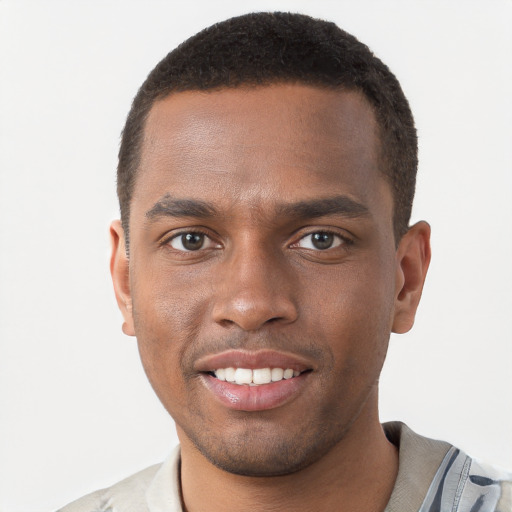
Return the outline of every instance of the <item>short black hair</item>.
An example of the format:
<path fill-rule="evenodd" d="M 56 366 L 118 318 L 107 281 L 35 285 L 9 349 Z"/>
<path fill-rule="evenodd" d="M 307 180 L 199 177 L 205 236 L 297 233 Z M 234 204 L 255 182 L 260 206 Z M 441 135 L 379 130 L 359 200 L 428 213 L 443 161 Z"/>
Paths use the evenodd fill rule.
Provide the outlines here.
<path fill-rule="evenodd" d="M 212 25 L 188 39 L 167 55 L 151 72 L 135 96 L 123 131 L 119 154 L 117 186 L 122 222 L 128 247 L 130 205 L 139 164 L 146 120 L 154 102 L 176 92 L 195 90 L 201 91 L 244 86 L 262 86 L 278 83 L 297 83 L 333 89 L 361 91 L 373 108 L 379 128 L 380 149 L 379 160 L 381 171 L 391 186 L 394 202 L 393 224 L 396 244 L 408 229 L 414 194 L 417 168 L 417 136 L 410 107 L 397 79 L 385 64 L 374 55 L 368 47 L 333 23 L 300 14 L 276 12 L 272 13 L 262 12 L 243 15 Z"/>

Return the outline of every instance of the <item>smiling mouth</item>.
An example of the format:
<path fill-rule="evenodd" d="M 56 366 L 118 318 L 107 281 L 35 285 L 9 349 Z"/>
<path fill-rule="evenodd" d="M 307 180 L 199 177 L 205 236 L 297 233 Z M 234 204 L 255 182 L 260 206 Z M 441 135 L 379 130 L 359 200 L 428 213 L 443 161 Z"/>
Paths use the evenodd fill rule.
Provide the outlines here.
<path fill-rule="evenodd" d="M 293 354 L 271 350 L 262 350 L 254 352 L 239 350 L 229 350 L 224 352 L 203 357 L 196 362 L 195 369 L 202 377 L 202 382 L 211 393 L 215 399 L 228 409 L 249 412 L 263 411 L 278 408 L 294 400 L 303 393 L 310 376 L 315 370 L 315 365 L 303 357 Z"/>
<path fill-rule="evenodd" d="M 289 368 L 269 367 L 252 369 L 246 368 L 240 368 L 229 367 L 225 368 L 220 368 L 207 373 L 216 379 L 234 384 L 241 385 L 257 386 L 264 385 L 291 379 L 312 370 L 299 371 Z"/>

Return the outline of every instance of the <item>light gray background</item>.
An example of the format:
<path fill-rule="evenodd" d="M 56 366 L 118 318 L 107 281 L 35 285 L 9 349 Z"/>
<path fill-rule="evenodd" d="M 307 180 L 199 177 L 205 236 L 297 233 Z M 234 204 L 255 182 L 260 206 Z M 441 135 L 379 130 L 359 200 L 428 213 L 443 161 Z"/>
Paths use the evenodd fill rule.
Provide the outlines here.
<path fill-rule="evenodd" d="M 433 229 L 433 260 L 415 328 L 410 334 L 393 338 L 381 385 L 382 420 L 403 419 L 422 434 L 445 439 L 488 461 L 512 468 L 512 411 L 510 406 L 512 345 L 512 65 L 512 3 L 508 1 L 251 1 L 181 2 L 159 1 L 0 1 L 0 511 L 47 511 L 94 489 L 109 484 L 149 464 L 162 460 L 176 441 L 173 424 L 152 393 L 140 365 L 134 339 L 123 336 L 108 273 L 108 224 L 116 216 L 115 171 L 119 134 L 132 97 L 150 69 L 177 43 L 213 22 L 252 10 L 294 10 L 333 20 L 368 44 L 397 74 L 415 113 L 420 139 L 420 171 L 414 219 L 429 219 Z"/>

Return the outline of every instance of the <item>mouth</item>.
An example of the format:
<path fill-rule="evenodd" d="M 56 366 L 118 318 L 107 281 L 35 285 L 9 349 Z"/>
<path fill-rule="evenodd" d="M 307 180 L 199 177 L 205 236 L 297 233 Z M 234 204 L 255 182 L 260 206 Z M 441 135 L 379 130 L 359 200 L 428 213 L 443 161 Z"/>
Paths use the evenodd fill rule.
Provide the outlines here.
<path fill-rule="evenodd" d="M 303 372 L 289 368 L 269 367 L 253 369 L 247 368 L 240 368 L 229 367 L 216 369 L 208 374 L 219 380 L 239 385 L 259 386 L 290 379 L 312 370 L 304 370 Z"/>
<path fill-rule="evenodd" d="M 314 370 L 313 365 L 296 355 L 270 351 L 262 351 L 253 353 L 241 351 L 229 351 L 224 353 L 208 356 L 198 361 L 196 367 L 199 372 L 206 387 L 217 401 L 230 409 L 249 411 L 260 411 L 277 408 L 297 398 L 301 393 L 309 376 Z"/>

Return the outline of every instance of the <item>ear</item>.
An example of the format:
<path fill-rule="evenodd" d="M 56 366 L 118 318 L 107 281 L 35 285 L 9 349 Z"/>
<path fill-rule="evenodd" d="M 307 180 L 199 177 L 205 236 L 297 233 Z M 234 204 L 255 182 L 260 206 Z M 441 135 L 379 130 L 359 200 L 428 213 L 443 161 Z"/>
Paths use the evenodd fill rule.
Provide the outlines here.
<path fill-rule="evenodd" d="M 396 333 L 404 333 L 410 330 L 413 326 L 416 312 L 421 296 L 425 279 L 431 258 L 430 237 L 430 227 L 427 222 L 421 221 L 411 227 L 401 240 L 396 253 L 396 273 L 395 304 L 392 331 Z"/>
<path fill-rule="evenodd" d="M 122 330 L 126 335 L 135 336 L 132 309 L 132 302 L 130 288 L 129 261 L 126 251 L 124 232 L 120 220 L 112 221 L 110 228 L 110 235 L 112 247 L 112 251 L 110 263 L 110 269 L 114 287 L 117 302 L 124 319 Z"/>

